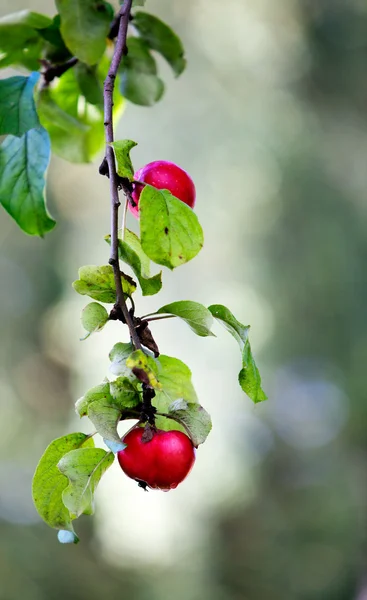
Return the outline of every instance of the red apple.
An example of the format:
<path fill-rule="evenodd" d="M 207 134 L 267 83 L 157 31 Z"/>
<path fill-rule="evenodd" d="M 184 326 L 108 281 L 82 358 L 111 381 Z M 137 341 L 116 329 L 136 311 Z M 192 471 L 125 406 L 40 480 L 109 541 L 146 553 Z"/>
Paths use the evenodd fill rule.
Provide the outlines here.
<path fill-rule="evenodd" d="M 195 450 L 189 437 L 180 431 L 171 431 L 155 430 L 151 441 L 143 441 L 144 428 L 136 427 L 124 436 L 123 441 L 128 446 L 123 450 L 118 452 L 118 460 L 121 467 L 127 476 L 140 482 L 145 482 L 150 488 L 168 491 L 177 487 L 186 477 L 190 471 L 195 461 Z"/>
<path fill-rule="evenodd" d="M 164 161 L 154 161 L 144 166 L 134 174 L 134 179 L 153 186 L 159 189 L 167 189 L 175 196 L 192 208 L 195 204 L 196 192 L 194 184 L 187 172 L 172 162 Z M 129 208 L 133 215 L 138 218 L 139 212 L 138 206 L 140 195 L 143 189 L 144 185 L 136 183 L 132 194 L 132 198 L 136 205 L 129 204 Z"/>

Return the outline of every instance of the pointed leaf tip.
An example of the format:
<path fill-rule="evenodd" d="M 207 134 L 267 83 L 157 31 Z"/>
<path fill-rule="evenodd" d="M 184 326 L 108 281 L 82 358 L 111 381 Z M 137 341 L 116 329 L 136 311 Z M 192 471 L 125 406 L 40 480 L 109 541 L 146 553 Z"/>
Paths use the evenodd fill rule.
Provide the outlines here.
<path fill-rule="evenodd" d="M 110 143 L 114 151 L 117 164 L 117 172 L 120 177 L 133 181 L 134 177 L 134 170 L 132 162 L 130 156 L 130 152 L 137 144 L 136 142 L 128 139 L 124 139 L 126 140 L 121 140 Z"/>

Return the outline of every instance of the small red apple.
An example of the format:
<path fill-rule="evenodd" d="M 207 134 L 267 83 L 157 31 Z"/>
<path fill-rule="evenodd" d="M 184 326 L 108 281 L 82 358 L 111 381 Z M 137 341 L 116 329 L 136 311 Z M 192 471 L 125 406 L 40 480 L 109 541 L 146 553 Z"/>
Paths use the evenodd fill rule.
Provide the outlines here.
<path fill-rule="evenodd" d="M 175 431 L 152 430 L 153 438 L 149 441 L 143 441 L 144 427 L 135 427 L 122 440 L 128 447 L 118 452 L 118 460 L 122 469 L 127 476 L 140 482 L 144 482 L 151 488 L 166 491 L 173 489 L 186 478 L 195 461 L 195 450 L 189 437 L 180 431 Z"/>
<path fill-rule="evenodd" d="M 137 171 L 134 175 L 134 179 L 153 186 L 159 189 L 166 189 L 179 199 L 192 208 L 195 206 L 196 192 L 194 184 L 187 172 L 172 162 L 166 161 L 155 161 L 146 165 Z M 138 218 L 139 212 L 138 206 L 140 195 L 143 189 L 144 185 L 136 183 L 132 194 L 132 198 L 136 205 L 134 207 L 129 201 L 129 208 L 133 215 Z"/>

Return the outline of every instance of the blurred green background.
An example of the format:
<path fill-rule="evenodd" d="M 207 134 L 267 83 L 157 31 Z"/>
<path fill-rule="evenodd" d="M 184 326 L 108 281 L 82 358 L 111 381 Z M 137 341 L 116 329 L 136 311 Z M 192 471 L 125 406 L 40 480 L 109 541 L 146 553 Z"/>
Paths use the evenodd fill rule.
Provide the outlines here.
<path fill-rule="evenodd" d="M 205 445 L 199 449 L 194 472 L 171 494 L 144 493 L 114 465 L 99 485 L 95 518 L 82 518 L 76 526 L 82 541 L 78 546 L 60 546 L 55 533 L 40 522 L 31 500 L 31 478 L 38 459 L 51 439 L 89 426 L 74 415 L 73 402 L 108 373 L 108 351 L 116 341 L 126 341 L 126 332 L 115 323 L 82 344 L 79 315 L 85 302 L 70 289 L 81 264 L 106 264 L 109 249 L 102 238 L 109 230 L 108 187 L 94 165 L 75 166 L 54 158 L 49 176 L 49 205 L 59 224 L 43 241 L 26 237 L 3 211 L 0 221 L 1 340 L 0 351 L 0 600 L 39 600 L 120 598 L 157 600 L 367 600 L 367 409 L 365 380 L 367 353 L 367 6 L 364 0 L 185 0 L 147 0 L 147 10 L 162 17 L 179 32 L 187 49 L 188 69 L 177 82 L 171 76 L 164 99 L 150 110 L 128 104 L 118 127 L 118 136 L 138 141 L 133 157 L 135 168 L 156 159 L 172 160 L 188 170 L 197 185 L 197 213 L 206 233 L 206 245 L 197 259 L 172 273 L 165 270 L 162 296 L 136 300 L 141 315 L 177 298 L 226 304 L 242 322 L 252 324 L 252 344 L 270 401 L 254 407 L 236 384 L 241 361 L 234 341 L 218 330 L 218 339 L 198 339 L 184 324 L 168 321 L 151 324 L 162 351 L 188 362 L 201 403 L 212 413 L 214 428 Z M 52 1 L 1 0 L 0 15 L 26 7 L 54 14 Z"/>

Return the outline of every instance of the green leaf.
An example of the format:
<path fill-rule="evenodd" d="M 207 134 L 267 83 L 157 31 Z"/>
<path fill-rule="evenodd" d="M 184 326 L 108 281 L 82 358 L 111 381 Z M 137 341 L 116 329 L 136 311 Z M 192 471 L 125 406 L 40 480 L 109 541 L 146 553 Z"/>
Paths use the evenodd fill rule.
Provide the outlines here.
<path fill-rule="evenodd" d="M 75 537 L 75 544 L 78 540 L 71 523 L 72 519 L 69 511 L 64 504 L 62 500 L 62 496 L 63 492 L 68 485 L 68 479 L 58 470 L 57 465 L 64 455 L 72 450 L 83 447 L 93 447 L 95 442 L 88 436 L 82 433 L 74 433 L 54 440 L 48 447 L 42 457 L 37 467 L 33 478 L 32 489 L 33 500 L 38 513 L 41 517 L 50 527 L 61 530 L 65 530 L 73 533 Z"/>
<path fill-rule="evenodd" d="M 12 65 L 20 65 L 25 67 L 31 71 L 37 71 L 38 69 L 44 42 L 39 33 L 38 29 L 44 27 L 48 27 L 51 22 L 50 18 L 44 15 L 26 10 L 8 15 L 0 19 L 0 69 Z"/>
<path fill-rule="evenodd" d="M 29 77 L 17 76 L 6 79 L 0 80 L 0 135 L 10 134 L 19 137 L 31 129 L 39 127 L 39 122 L 35 107 L 33 95 L 33 89 L 39 78 L 39 73 L 34 72 Z"/>
<path fill-rule="evenodd" d="M 114 457 L 112 453 L 99 448 L 81 448 L 72 450 L 62 457 L 57 466 L 60 472 L 68 478 L 70 484 L 63 490 L 62 497 L 63 502 L 71 514 L 73 518 L 77 518 L 82 514 L 92 515 L 94 511 L 94 492 L 102 476 L 114 461 Z"/>
<path fill-rule="evenodd" d="M 106 380 L 101 384 L 92 388 L 81 398 L 75 404 L 77 414 L 82 417 L 83 416 L 88 415 L 89 407 L 96 402 L 104 401 L 122 411 L 132 408 L 138 405 L 140 401 L 140 396 L 134 384 L 126 377 L 118 377 L 115 381 L 111 382 Z"/>
<path fill-rule="evenodd" d="M 82 339 L 85 339 L 91 335 L 92 333 L 101 331 L 109 319 L 108 313 L 104 306 L 96 302 L 89 303 L 83 310 L 81 319 L 83 327 L 89 333 Z"/>
<path fill-rule="evenodd" d="M 52 88 L 48 89 L 47 94 L 41 93 L 37 107 L 40 120 L 49 133 L 53 152 L 72 163 L 90 162 L 105 145 L 104 130 L 104 119 L 102 107 L 88 103 L 82 94 L 77 81 L 74 69 L 70 69 L 54 82 Z M 123 102 L 121 95 L 117 93 L 114 98 L 114 105 L 113 114 L 115 123 L 122 112 Z M 108 59 L 104 57 L 98 65 L 97 70 L 98 79 L 102 82 L 107 72 L 108 66 Z"/>
<path fill-rule="evenodd" d="M 109 448 L 115 452 L 124 448 L 125 446 L 121 441 L 120 437 L 117 431 L 117 426 L 123 414 L 127 415 L 132 408 L 139 404 L 140 400 L 139 394 L 131 382 L 126 378 L 119 378 L 114 382 L 106 382 L 89 390 L 76 404 L 76 411 L 81 416 L 87 415 L 95 427 L 97 431 L 104 439 Z"/>
<path fill-rule="evenodd" d="M 149 278 L 150 274 L 150 260 L 143 250 L 141 244 L 139 237 L 129 229 L 125 229 L 125 236 L 124 241 L 138 257 L 140 262 L 140 269 L 142 274 L 145 278 Z M 121 235 L 121 229 L 118 234 Z M 121 237 L 118 238 L 121 240 Z"/>
<path fill-rule="evenodd" d="M 185 363 L 176 358 L 160 354 L 159 359 L 160 366 L 159 375 L 159 380 L 162 386 L 162 391 L 156 390 L 156 396 L 152 402 L 159 412 L 167 413 L 170 403 L 174 400 L 183 398 L 188 402 L 193 403 L 197 403 L 197 396 L 191 380 L 192 375 L 190 370 Z M 167 418 L 158 416 L 156 420 L 157 427 L 164 430 L 176 429 L 185 432 L 185 428 L 172 420 Z"/>
<path fill-rule="evenodd" d="M 130 101 L 136 104 L 144 106 L 151 106 L 155 103 L 162 97 L 164 90 L 164 85 L 161 79 L 157 75 L 157 68 L 155 59 L 150 52 L 148 44 L 142 38 L 133 37 L 129 37 L 127 41 L 128 53 L 123 59 L 121 63 L 120 72 L 121 76 L 120 87 L 121 94 Z"/>
<path fill-rule="evenodd" d="M 193 301 L 179 301 L 163 306 L 159 310 L 151 314 L 169 314 L 174 315 L 184 320 L 197 335 L 204 337 L 214 335 L 210 330 L 213 323 L 213 318 L 211 312 L 201 304 Z"/>
<path fill-rule="evenodd" d="M 117 430 L 118 424 L 121 418 L 122 413 L 120 409 L 112 405 L 106 400 L 102 400 L 91 403 L 88 409 L 88 417 L 93 424 L 99 434 L 102 436 L 105 443 L 114 453 L 124 449 L 127 446 L 122 442 Z"/>
<path fill-rule="evenodd" d="M 157 51 L 168 61 L 176 76 L 180 75 L 186 67 L 186 61 L 184 57 L 184 49 L 180 39 L 169 26 L 153 15 L 144 12 L 139 12 L 134 15 L 134 26 L 138 31 L 140 35 L 152 49 Z"/>
<path fill-rule="evenodd" d="M 120 86 L 120 91 L 124 98 L 137 105 L 144 106 L 152 106 L 162 98 L 164 91 L 164 83 L 158 76 L 145 73 L 141 73 L 135 70 L 130 69 L 126 69 L 121 73 Z"/>
<path fill-rule="evenodd" d="M 183 398 L 189 402 L 197 402 L 197 396 L 191 380 L 192 374 L 188 366 L 180 360 L 176 358 L 164 355 L 159 355 L 159 361 L 160 365 L 159 378 L 164 391 L 169 397 L 171 401 L 179 398 Z"/>
<path fill-rule="evenodd" d="M 99 78 L 97 69 L 95 66 L 91 67 L 79 61 L 75 67 L 75 75 L 80 90 L 87 102 L 93 105 L 103 106 L 103 88 L 102 83 Z"/>
<path fill-rule="evenodd" d="M 133 70 L 139 73 L 143 73 L 153 75 L 157 75 L 157 68 L 156 61 L 150 51 L 149 46 L 142 38 L 129 36 L 127 39 L 128 54 L 124 56 L 121 62 L 120 68 L 121 72 L 127 69 Z"/>
<path fill-rule="evenodd" d="M 155 389 L 161 389 L 162 385 L 159 381 L 157 377 L 159 369 L 159 363 L 153 358 L 147 355 L 141 350 L 136 350 L 126 359 L 126 365 L 139 380 Z"/>
<path fill-rule="evenodd" d="M 214 317 L 236 340 L 239 344 L 242 354 L 242 369 L 239 374 L 239 382 L 243 390 L 255 404 L 268 398 L 262 389 L 261 384 L 261 377 L 252 354 L 250 344 L 248 337 L 250 326 L 246 326 L 240 323 L 234 316 L 228 308 L 222 305 L 212 305 L 207 308 Z"/>
<path fill-rule="evenodd" d="M 131 161 L 130 154 L 131 149 L 138 145 L 137 143 L 131 140 L 126 139 L 124 140 L 116 141 L 109 144 L 113 147 L 117 164 L 117 172 L 120 177 L 128 179 L 131 183 L 134 179 L 134 169 Z"/>
<path fill-rule="evenodd" d="M 119 377 L 114 381 L 110 382 L 110 392 L 113 399 L 115 405 L 119 407 L 122 411 L 123 410 L 136 407 L 140 402 L 140 397 L 138 392 L 136 388 L 128 378 L 124 377 Z"/>
<path fill-rule="evenodd" d="M 79 120 L 77 116 L 73 116 L 67 112 L 60 108 L 60 106 L 54 101 L 52 88 L 43 88 L 38 95 L 37 104 L 37 108 L 42 124 L 46 126 L 48 122 L 52 122 L 54 128 L 58 128 L 71 135 L 75 134 L 80 136 L 89 131 L 90 127 Z"/>
<path fill-rule="evenodd" d="M 212 305 L 207 308 L 211 313 L 217 320 L 236 340 L 240 346 L 241 353 L 243 349 L 248 337 L 250 326 L 246 326 L 240 323 L 234 316 L 228 308 L 222 305 Z"/>
<path fill-rule="evenodd" d="M 239 382 L 242 389 L 254 403 L 259 403 L 268 399 L 261 386 L 261 377 L 257 366 L 253 357 L 249 340 L 247 338 L 242 354 L 242 359 L 243 367 L 239 374 Z"/>
<path fill-rule="evenodd" d="M 122 412 L 120 408 L 114 405 L 113 399 L 110 393 L 110 382 L 105 382 L 91 389 L 81 398 L 76 403 L 76 412 L 81 416 L 87 416 L 93 424 L 97 431 L 104 439 L 107 444 L 113 443 L 119 449 L 123 449 L 124 445 L 121 441 L 117 431 L 117 426 L 119 422 Z"/>
<path fill-rule="evenodd" d="M 35 36 L 27 41 L 27 45 L 13 50 L 7 50 L 2 47 L 2 43 L 0 38 L 0 69 L 12 66 L 18 67 L 19 66 L 23 67 L 30 71 L 35 71 L 39 66 L 43 48 L 43 41 L 39 36 Z"/>
<path fill-rule="evenodd" d="M 44 15 L 27 10 L 25 10 L 8 15 L 0 19 L 0 69 L 12 65 L 21 65 L 30 70 L 35 71 L 39 69 L 39 63 L 44 43 L 39 34 L 38 29 L 48 27 L 51 22 L 50 18 Z"/>
<path fill-rule="evenodd" d="M 112 266 L 108 265 L 104 266 L 97 266 L 92 265 L 81 267 L 78 272 L 80 278 L 72 283 L 73 287 L 76 292 L 82 295 L 87 295 L 93 299 L 105 303 L 115 303 L 116 299 L 116 294 L 114 276 Z M 123 291 L 126 296 L 131 296 L 136 289 L 136 286 L 124 276 L 121 276 Z"/>
<path fill-rule="evenodd" d="M 103 0 L 56 0 L 56 5 L 61 17 L 61 34 L 69 50 L 81 61 L 89 65 L 93 65 L 97 63 L 104 53 L 106 46 L 106 39 L 109 32 L 111 21 L 111 9 L 109 4 Z"/>
<path fill-rule="evenodd" d="M 52 19 L 46 15 L 32 11 L 28 10 L 22 10 L 15 13 L 8 14 L 0 19 L 0 33 L 2 28 L 4 28 L 2 39 L 5 34 L 5 28 L 12 26 L 21 26 L 28 27 L 35 30 L 47 27 L 52 24 Z"/>
<path fill-rule="evenodd" d="M 139 6 L 144 6 L 146 2 L 146 0 L 133 0 L 132 5 L 132 7 Z"/>
<path fill-rule="evenodd" d="M 212 428 L 211 417 L 203 407 L 196 403 L 188 403 L 184 400 L 180 399 L 173 402 L 168 409 L 168 414 L 170 415 L 185 427 L 186 433 L 188 432 L 195 448 L 204 443 Z"/>
<path fill-rule="evenodd" d="M 119 237 L 119 258 L 131 267 L 140 284 L 143 296 L 153 295 L 159 292 L 162 286 L 162 272 L 150 277 L 150 261 L 149 259 L 142 249 L 140 239 L 134 233 L 127 229 L 126 228 L 124 241 Z M 110 234 L 104 238 L 110 245 Z"/>
<path fill-rule="evenodd" d="M 109 355 L 110 361 L 111 361 L 110 370 L 112 374 L 125 377 L 130 376 L 131 378 L 135 377 L 132 374 L 130 369 L 126 366 L 126 362 L 127 358 L 131 355 L 134 349 L 131 343 L 116 343 L 112 349 Z"/>
<path fill-rule="evenodd" d="M 140 227 L 142 248 L 151 260 L 172 269 L 189 261 L 196 256 L 203 246 L 203 232 L 199 222 L 193 210 L 166 190 L 159 190 L 149 185 L 145 185 L 139 200 Z"/>
<path fill-rule="evenodd" d="M 45 58 L 54 64 L 59 64 L 71 58 L 72 55 L 66 46 L 60 32 L 61 23 L 60 16 L 58 13 L 53 19 L 49 26 L 38 30 L 39 34 L 46 43 L 43 50 Z"/>
<path fill-rule="evenodd" d="M 110 393 L 110 384 L 107 380 L 101 384 L 92 388 L 86 392 L 86 394 L 76 402 L 75 406 L 77 414 L 81 417 L 88 415 L 88 407 L 94 402 L 101 400 L 107 400 L 111 404 L 113 399 Z"/>
<path fill-rule="evenodd" d="M 61 19 L 58 13 L 52 20 L 50 24 L 46 27 L 38 28 L 38 31 L 42 38 L 58 49 L 64 52 L 66 51 L 70 58 L 70 53 L 67 49 L 63 40 L 60 29 L 61 25 Z"/>
<path fill-rule="evenodd" d="M 11 136 L 7 137 L 0 148 L 0 202 L 21 228 L 28 234 L 42 236 L 54 228 L 55 222 L 50 216 L 46 208 L 44 192 L 45 184 L 45 175 L 50 157 L 50 149 L 49 136 L 43 128 L 29 130 L 20 138 Z"/>

